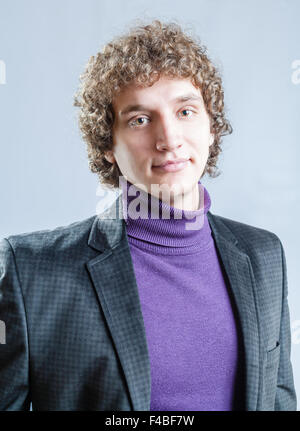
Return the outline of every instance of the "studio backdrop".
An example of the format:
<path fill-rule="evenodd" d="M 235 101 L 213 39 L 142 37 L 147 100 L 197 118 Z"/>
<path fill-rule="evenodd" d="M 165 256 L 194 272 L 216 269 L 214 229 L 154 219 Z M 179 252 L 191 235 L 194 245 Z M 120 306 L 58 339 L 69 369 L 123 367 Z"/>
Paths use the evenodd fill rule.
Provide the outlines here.
<path fill-rule="evenodd" d="M 76 109 L 73 105 L 73 98 L 79 83 L 79 78 L 90 56 L 95 54 L 114 36 L 126 31 L 140 20 L 147 21 L 157 18 L 163 21 L 175 21 L 206 45 L 210 56 L 219 69 L 224 82 L 226 114 L 233 128 L 233 134 L 224 137 L 218 165 L 221 172 L 217 178 L 202 177 L 203 183 L 209 191 L 212 200 L 211 209 L 213 213 L 274 232 L 281 239 L 286 254 L 292 342 L 292 360 L 296 390 L 300 394 L 300 283 L 299 260 L 300 178 L 299 171 L 300 149 L 300 31 L 299 26 L 300 2 L 296 0 L 193 0 L 187 2 L 178 1 L 111 0 L 34 0 L 18 1 L 0 0 L 0 237 L 70 224 L 93 215 L 115 197 L 98 185 L 98 177 L 89 170 L 86 148 L 79 132 Z"/>

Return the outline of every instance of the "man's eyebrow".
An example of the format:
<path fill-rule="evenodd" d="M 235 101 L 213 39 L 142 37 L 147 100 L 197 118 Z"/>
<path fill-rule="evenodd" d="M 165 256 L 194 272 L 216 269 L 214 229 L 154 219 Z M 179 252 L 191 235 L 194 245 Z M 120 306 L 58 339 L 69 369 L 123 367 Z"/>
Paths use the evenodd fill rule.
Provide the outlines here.
<path fill-rule="evenodd" d="M 136 112 L 150 110 L 147 106 L 140 104 L 130 104 L 132 105 L 128 105 L 121 111 L 120 112 L 120 116 L 124 116 L 129 113 L 132 112 Z M 172 100 L 171 102 L 176 103 L 186 102 L 192 100 L 202 102 L 202 98 L 198 95 L 191 93 L 192 94 L 187 94 L 179 96 Z"/>

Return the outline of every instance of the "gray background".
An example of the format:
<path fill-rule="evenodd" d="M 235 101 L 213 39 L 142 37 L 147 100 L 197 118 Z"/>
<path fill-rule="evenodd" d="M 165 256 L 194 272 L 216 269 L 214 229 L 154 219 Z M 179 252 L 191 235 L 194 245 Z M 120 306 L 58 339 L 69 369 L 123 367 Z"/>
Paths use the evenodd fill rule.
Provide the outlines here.
<path fill-rule="evenodd" d="M 151 19 L 174 20 L 199 36 L 208 49 L 210 56 L 219 67 L 223 75 L 227 113 L 234 130 L 232 135 L 224 137 L 223 148 L 219 163 L 222 173 L 217 179 L 203 178 L 212 200 L 211 212 L 275 232 L 283 243 L 287 258 L 290 310 L 292 329 L 292 359 L 298 399 L 300 395 L 300 282 L 298 249 L 300 206 L 299 202 L 300 178 L 298 171 L 299 156 L 300 58 L 300 0 L 189 0 L 146 1 L 66 0 L 0 0 L 0 123 L 0 176 L 1 210 L 0 237 L 68 224 L 95 214 L 100 199 L 96 175 L 89 172 L 86 151 L 77 126 L 77 109 L 72 105 L 79 78 L 89 57 L 97 52 L 111 37 L 124 31 L 138 19 Z"/>

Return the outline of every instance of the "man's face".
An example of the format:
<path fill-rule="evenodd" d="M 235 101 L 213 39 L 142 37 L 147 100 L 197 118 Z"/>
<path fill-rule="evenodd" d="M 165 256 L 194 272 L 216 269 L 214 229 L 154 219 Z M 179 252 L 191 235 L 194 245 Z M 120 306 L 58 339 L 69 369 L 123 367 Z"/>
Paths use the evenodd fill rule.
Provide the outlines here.
<path fill-rule="evenodd" d="M 184 204 L 180 208 L 188 210 L 198 209 L 198 201 L 199 195 L 198 182 L 202 175 L 209 155 L 209 146 L 213 143 L 214 135 L 210 133 L 210 122 L 200 90 L 195 87 L 189 79 L 161 77 L 154 85 L 145 88 L 132 84 L 122 89 L 112 102 L 115 116 L 113 127 L 113 150 L 107 153 L 106 158 L 111 162 L 116 162 L 123 176 L 133 184 L 142 184 L 145 191 L 151 192 L 151 184 L 165 185 L 170 192 L 171 200 L 171 205 L 175 206 L 179 195 L 184 198 Z M 167 161 L 181 158 L 189 160 L 184 163 L 163 168 L 158 166 Z"/>

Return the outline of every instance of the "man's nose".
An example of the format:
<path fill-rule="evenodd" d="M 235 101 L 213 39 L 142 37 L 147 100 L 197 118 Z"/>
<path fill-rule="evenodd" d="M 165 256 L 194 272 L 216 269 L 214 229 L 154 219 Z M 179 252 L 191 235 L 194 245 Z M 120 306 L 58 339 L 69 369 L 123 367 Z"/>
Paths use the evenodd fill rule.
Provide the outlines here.
<path fill-rule="evenodd" d="M 166 149 L 171 150 L 176 148 L 181 145 L 181 136 L 179 128 L 175 121 L 171 118 L 167 116 L 162 116 L 157 120 L 156 137 L 156 143 L 157 149 Z"/>

